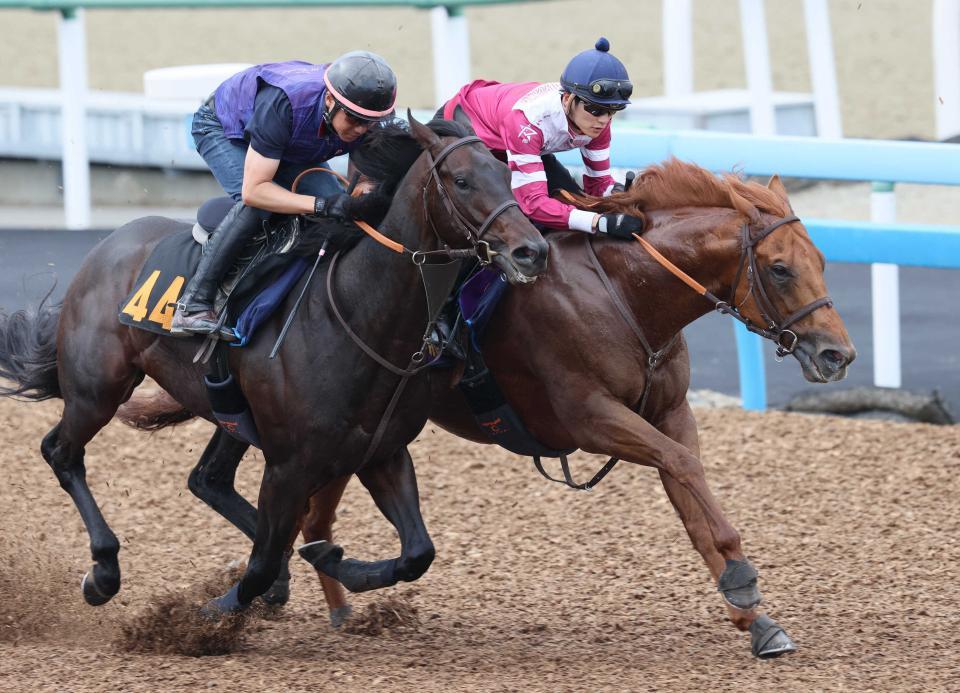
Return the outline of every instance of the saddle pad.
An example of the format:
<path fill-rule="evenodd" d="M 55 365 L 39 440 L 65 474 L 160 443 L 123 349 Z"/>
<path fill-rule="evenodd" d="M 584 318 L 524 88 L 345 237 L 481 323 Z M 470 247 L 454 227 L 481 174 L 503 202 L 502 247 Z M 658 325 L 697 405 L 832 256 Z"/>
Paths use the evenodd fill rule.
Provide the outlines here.
<path fill-rule="evenodd" d="M 201 246 L 195 242 L 189 230 L 173 234 L 160 242 L 145 263 L 131 293 L 119 306 L 119 319 L 122 324 L 162 335 L 168 335 L 176 304 L 182 294 L 186 279 L 192 276 L 200 260 Z M 309 266 L 305 259 L 286 256 L 272 256 L 259 264 L 256 271 L 245 277 L 233 290 L 228 306 L 229 313 L 227 324 L 232 326 L 237 339 L 233 346 L 244 346 L 250 341 L 258 327 L 270 317 Z"/>
<path fill-rule="evenodd" d="M 480 352 L 480 344 L 486 328 L 493 313 L 509 286 L 500 270 L 493 267 L 486 267 L 469 278 L 461 287 L 458 297 L 459 306 L 466 325 L 468 326 L 471 342 L 475 351 Z"/>
<path fill-rule="evenodd" d="M 529 431 L 503 394 L 492 373 L 487 369 L 482 356 L 480 345 L 483 335 L 496 308 L 509 287 L 501 272 L 495 268 L 486 267 L 465 282 L 458 295 L 458 301 L 464 321 L 468 327 L 469 337 L 467 364 L 459 385 L 475 419 L 490 441 L 514 453 L 527 456 L 556 457 L 571 454 L 574 450 L 555 450 L 542 445 Z"/>
<path fill-rule="evenodd" d="M 194 273 L 201 257 L 201 246 L 194 241 L 190 230 L 175 233 L 159 242 L 145 263 L 131 293 L 119 306 L 119 319 L 122 324 L 162 335 L 168 335 L 176 304 L 179 299 L 187 279 Z"/>

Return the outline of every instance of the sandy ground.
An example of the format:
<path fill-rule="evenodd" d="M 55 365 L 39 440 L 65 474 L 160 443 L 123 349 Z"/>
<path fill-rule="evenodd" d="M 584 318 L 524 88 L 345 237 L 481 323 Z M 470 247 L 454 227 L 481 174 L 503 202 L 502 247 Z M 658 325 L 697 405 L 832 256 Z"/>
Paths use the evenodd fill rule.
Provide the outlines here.
<path fill-rule="evenodd" d="M 433 106 L 433 83 L 429 12 L 412 9 L 370 8 L 366 9 L 201 10 L 93 10 L 87 12 L 89 83 L 94 90 L 141 91 L 143 71 L 159 67 L 216 62 L 260 62 L 296 58 L 322 62 L 351 49 L 364 48 L 383 53 L 401 76 L 401 103 L 420 107 Z M 590 46 L 601 33 L 610 39 L 614 51 L 628 66 L 639 97 L 662 94 L 661 2 L 657 0 L 551 0 L 468 9 L 473 76 L 504 81 L 555 80 L 571 55 Z M 844 131 L 847 136 L 886 137 L 916 136 L 933 137 L 936 101 L 934 92 L 931 39 L 932 0 L 839 0 L 829 3 Z M 744 87 L 746 81 L 738 8 L 736 0 L 697 0 L 693 1 L 696 90 Z M 57 83 L 57 21 L 55 13 L 8 10 L 0 14 L 0 65 L 4 65 L 3 86 L 55 87 Z M 810 83 L 802 4 L 793 0 L 766 0 L 766 11 L 774 88 L 787 91 L 810 91 Z"/>
<path fill-rule="evenodd" d="M 244 539 L 185 490 L 186 474 L 211 432 L 203 421 L 150 436 L 111 424 L 87 448 L 88 478 L 122 544 L 123 590 L 109 605 L 95 609 L 82 605 L 77 582 L 88 564 L 87 539 L 75 510 L 38 454 L 39 439 L 58 417 L 60 402 L 31 404 L 4 401 L 0 403 L 0 470 L 0 689 L 5 691 L 196 690 L 586 690 L 946 690 L 957 685 L 960 606 L 960 524 L 955 505 L 960 492 L 960 429 L 721 409 L 697 409 L 708 477 L 759 571 L 768 609 L 802 648 L 790 657 L 761 663 L 750 656 L 748 637 L 732 628 L 706 570 L 691 547 L 652 470 L 622 465 L 593 494 L 576 493 L 540 480 L 528 462 L 489 447 L 465 443 L 428 427 L 412 447 L 419 473 L 424 513 L 438 550 L 438 559 L 420 582 L 353 598 L 357 609 L 390 606 L 416 618 L 376 636 L 336 633 L 327 623 L 320 588 L 306 563 L 294 561 L 293 600 L 280 614 L 246 625 L 246 644 L 228 656 L 198 657 L 126 651 L 149 642 L 151 633 L 137 628 L 145 613 L 165 608 L 170 594 L 217 575 L 249 550 Z M 359 484 L 352 482 L 345 497 L 336 531 L 349 555 L 378 559 L 396 552 L 396 537 Z M 241 466 L 240 488 L 253 498 L 261 470 L 257 454 Z"/>

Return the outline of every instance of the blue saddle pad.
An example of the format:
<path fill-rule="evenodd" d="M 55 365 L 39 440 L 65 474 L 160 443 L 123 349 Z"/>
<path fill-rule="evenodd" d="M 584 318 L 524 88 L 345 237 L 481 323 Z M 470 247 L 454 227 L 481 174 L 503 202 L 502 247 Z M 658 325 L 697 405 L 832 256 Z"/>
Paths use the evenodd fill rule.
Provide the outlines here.
<path fill-rule="evenodd" d="M 488 266 L 475 274 L 466 281 L 461 288 L 458 297 L 458 301 L 465 323 L 468 327 L 472 346 L 476 351 L 480 352 L 480 342 L 497 305 L 505 294 L 509 286 L 500 270 L 493 267 Z"/>

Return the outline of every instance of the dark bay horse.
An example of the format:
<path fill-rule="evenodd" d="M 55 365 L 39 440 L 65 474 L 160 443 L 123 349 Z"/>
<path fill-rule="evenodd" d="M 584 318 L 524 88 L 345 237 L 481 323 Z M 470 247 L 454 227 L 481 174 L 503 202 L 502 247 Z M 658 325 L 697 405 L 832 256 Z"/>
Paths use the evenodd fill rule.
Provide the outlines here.
<path fill-rule="evenodd" d="M 430 251 L 470 250 L 460 255 L 485 255 L 487 248 L 512 281 L 530 281 L 545 269 L 547 246 L 539 233 L 518 210 L 510 189 L 508 169 L 460 124 L 440 122 L 425 126 L 410 118 L 410 134 L 398 130 L 382 135 L 383 152 L 367 147 L 368 159 L 386 158 L 395 177 L 384 183 L 393 196 L 380 230 L 409 250 L 399 256 L 381 245 L 366 240 L 326 267 L 325 281 L 314 282 L 286 338 L 280 360 L 267 360 L 292 298 L 249 348 L 228 350 L 231 370 L 247 397 L 260 435 L 266 466 L 256 511 L 234 492 L 217 496 L 218 510 L 234 517 L 255 543 L 244 576 L 228 593 L 210 605 L 213 614 L 238 610 L 269 588 L 281 570 L 281 561 L 310 495 L 333 480 L 357 473 L 386 517 L 396 526 L 403 549 L 399 558 L 370 565 L 344 560 L 343 579 L 352 572 L 365 580 L 375 571 L 374 586 L 418 578 L 429 566 L 435 552 L 421 518 L 414 470 L 406 446 L 425 425 L 431 393 L 424 375 L 409 376 L 423 353 L 427 306 L 420 268 Z M 120 325 L 117 312 L 154 247 L 162 238 L 190 227 L 170 219 L 151 217 L 136 220 L 116 231 L 90 252 L 68 289 L 62 305 L 32 315 L 22 312 L 0 318 L 0 376 L 14 382 L 0 394 L 34 399 L 63 398 L 63 417 L 42 441 L 41 453 L 76 504 L 90 536 L 94 566 L 81 583 L 84 597 L 92 605 L 104 604 L 120 590 L 119 545 L 85 482 L 84 446 L 113 416 L 147 374 L 192 413 L 213 420 L 198 367 L 190 363 L 200 341 L 172 339 Z M 194 474 L 218 489 L 234 480 L 205 473 L 244 452 L 247 446 L 217 429 Z M 345 324 L 389 367 L 377 363 L 356 345 Z"/>
<path fill-rule="evenodd" d="M 726 602 L 730 618 L 738 629 L 751 631 L 753 654 L 766 658 L 794 650 L 794 644 L 778 624 L 755 610 L 760 601 L 755 572 L 744 557 L 738 532 L 729 524 L 706 482 L 700 458 L 697 426 L 686 399 L 690 376 L 689 355 L 680 330 L 716 306 L 680 281 L 639 244 L 569 233 L 549 234 L 550 270 L 533 286 L 509 292 L 494 316 L 484 342 L 484 355 L 505 394 L 539 442 L 555 449 L 576 448 L 655 468 L 696 549 L 703 557 Z M 629 192 L 599 201 L 581 197 L 580 204 L 594 209 L 647 215 L 650 227 L 643 238 L 726 305 L 737 307 L 743 319 L 781 341 L 797 359 L 807 380 L 820 383 L 842 379 L 856 354 L 839 315 L 827 299 L 823 277 L 824 259 L 790 209 L 785 189 L 775 176 L 766 187 L 729 176 L 722 180 L 695 166 L 673 161 L 646 170 Z M 450 375 L 433 377 L 431 419 L 454 434 L 479 443 L 490 442 L 473 419 Z M 349 477 L 340 477 L 313 496 L 301 529 L 307 542 L 331 541 L 335 510 Z M 177 413 L 181 405 L 162 396 L 130 404 L 128 418 L 162 420 Z M 334 619 L 341 618 L 347 603 L 340 583 L 318 570 Z M 634 411 L 646 395 L 641 414 Z"/>
<path fill-rule="evenodd" d="M 727 603 L 730 618 L 739 630 L 751 630 L 753 654 L 767 658 L 795 649 L 787 634 L 768 616 L 757 614 L 756 574 L 744 557 L 738 532 L 728 522 L 706 482 L 700 460 L 697 426 L 686 399 L 690 375 L 689 356 L 681 329 L 716 307 L 659 264 L 641 244 L 587 237 L 578 233 L 550 233 L 550 270 L 529 290 L 509 292 L 494 316 L 483 345 L 485 358 L 506 396 L 537 439 L 552 449 L 576 448 L 655 468 L 697 551 L 701 554 Z M 824 259 L 798 220 L 777 224 L 793 216 L 785 190 L 777 176 L 766 187 L 728 176 L 723 180 L 693 165 L 674 161 L 645 170 L 630 191 L 601 200 L 580 197 L 580 205 L 597 211 L 646 214 L 650 228 L 642 236 L 660 253 L 761 330 L 790 348 L 808 381 L 822 383 L 842 379 L 856 353 L 836 309 L 825 299 Z M 490 442 L 470 413 L 458 389 L 436 379 L 430 419 L 458 436 L 480 443 Z M 330 540 L 334 511 L 347 480 L 343 478 L 314 496 L 302 529 L 306 541 Z M 341 586 L 321 573 L 329 602 L 340 609 L 346 603 Z M 634 410 L 646 395 L 642 416 Z"/>

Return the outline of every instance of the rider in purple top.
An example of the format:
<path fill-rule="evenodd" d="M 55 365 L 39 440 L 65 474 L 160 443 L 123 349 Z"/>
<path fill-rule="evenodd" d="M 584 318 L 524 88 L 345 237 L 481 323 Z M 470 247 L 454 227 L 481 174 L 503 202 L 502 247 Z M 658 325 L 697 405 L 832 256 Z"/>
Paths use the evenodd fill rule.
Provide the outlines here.
<path fill-rule="evenodd" d="M 259 226 L 264 212 L 313 215 L 343 220 L 343 208 L 347 195 L 331 176 L 306 177 L 297 194 L 289 190 L 298 172 L 355 149 L 373 124 L 393 115 L 398 80 L 382 57 L 363 51 L 353 51 L 328 64 L 316 65 L 299 61 L 257 65 L 228 78 L 194 115 L 193 133 L 197 149 L 227 193 L 237 202 L 206 243 L 197 272 L 187 285 L 172 320 L 171 334 L 188 336 L 215 332 L 219 323 L 213 305 L 219 282 Z"/>

